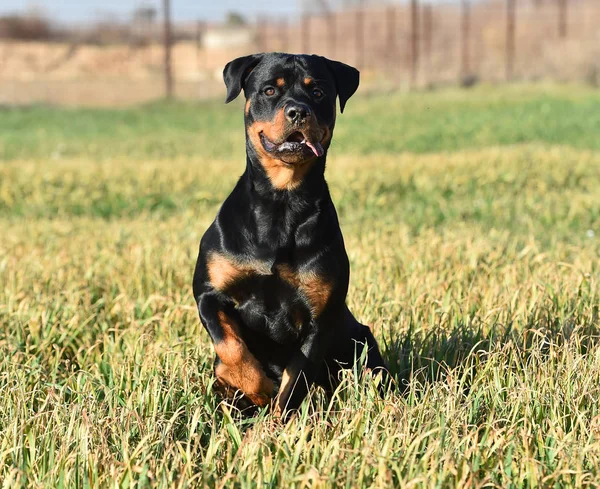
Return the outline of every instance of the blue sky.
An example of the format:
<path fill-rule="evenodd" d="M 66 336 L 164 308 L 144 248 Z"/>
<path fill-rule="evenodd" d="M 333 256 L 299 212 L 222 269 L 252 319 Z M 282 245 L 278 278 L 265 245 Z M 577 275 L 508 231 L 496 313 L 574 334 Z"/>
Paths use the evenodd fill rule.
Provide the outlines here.
<path fill-rule="evenodd" d="M 112 15 L 123 21 L 128 20 L 133 9 L 142 5 L 153 5 L 160 8 L 162 0 L 44 0 L 0 0 L 0 14 L 15 13 L 22 12 L 28 9 L 38 8 L 53 18 L 65 23 L 88 22 L 108 15 Z M 227 11 L 237 11 L 247 16 L 250 20 L 254 20 L 258 13 L 266 13 L 274 17 L 279 16 L 285 16 L 299 12 L 300 0 L 284 2 L 280 0 L 265 0 L 261 1 L 245 0 L 171 0 L 172 6 L 172 14 L 175 20 L 204 20 L 215 21 L 222 20 Z"/>

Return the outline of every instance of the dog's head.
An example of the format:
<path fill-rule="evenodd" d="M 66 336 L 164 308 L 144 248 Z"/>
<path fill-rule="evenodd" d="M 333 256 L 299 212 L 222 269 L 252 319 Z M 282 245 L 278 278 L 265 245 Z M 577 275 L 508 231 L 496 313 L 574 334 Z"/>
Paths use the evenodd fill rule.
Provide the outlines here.
<path fill-rule="evenodd" d="M 316 55 L 295 55 L 280 53 L 250 55 L 235 59 L 226 65 L 223 75 L 227 90 L 226 103 L 234 100 L 243 89 L 246 98 L 245 115 L 247 138 L 250 148 L 260 160 L 279 161 L 287 165 L 300 165 L 312 161 L 325 154 L 329 146 L 335 122 L 337 97 L 340 102 L 340 111 L 343 112 L 346 103 L 359 86 L 359 72 L 351 66 Z"/>

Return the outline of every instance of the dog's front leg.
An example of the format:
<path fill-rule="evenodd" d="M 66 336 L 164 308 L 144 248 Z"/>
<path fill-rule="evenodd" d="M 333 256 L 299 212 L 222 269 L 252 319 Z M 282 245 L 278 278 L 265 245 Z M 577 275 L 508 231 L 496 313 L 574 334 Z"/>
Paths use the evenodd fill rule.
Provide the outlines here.
<path fill-rule="evenodd" d="M 254 404 L 262 407 L 268 405 L 274 393 L 274 384 L 266 375 L 259 362 L 249 350 L 241 335 L 240 329 L 233 304 L 216 291 L 209 290 L 199 295 L 198 308 L 201 321 L 211 336 L 218 359 L 215 365 L 215 373 L 217 380 L 226 391 L 239 390 Z"/>
<path fill-rule="evenodd" d="M 316 378 L 320 369 L 324 368 L 324 362 L 325 354 L 336 332 L 338 323 L 333 314 L 325 314 L 314 322 L 309 333 L 284 369 L 277 398 L 276 410 L 286 421 L 291 412 L 298 409 Z"/>

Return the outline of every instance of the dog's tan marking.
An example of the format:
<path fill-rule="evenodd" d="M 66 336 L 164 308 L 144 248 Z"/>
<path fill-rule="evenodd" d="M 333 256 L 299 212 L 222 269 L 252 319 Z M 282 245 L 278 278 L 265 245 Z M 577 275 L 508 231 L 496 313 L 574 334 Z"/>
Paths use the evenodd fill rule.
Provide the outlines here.
<path fill-rule="evenodd" d="M 308 299 L 311 306 L 313 315 L 316 317 L 320 316 L 326 305 L 330 297 L 332 289 L 331 285 L 320 277 L 314 274 L 307 275 L 300 275 L 301 287 Z"/>
<path fill-rule="evenodd" d="M 251 102 L 251 101 L 249 98 L 246 102 L 245 107 L 245 114 L 248 115 L 250 110 Z"/>
<path fill-rule="evenodd" d="M 276 79 L 276 85 L 281 88 L 282 87 L 285 85 L 285 82 L 284 78 L 281 77 Z"/>
<path fill-rule="evenodd" d="M 216 289 L 222 291 L 239 281 L 249 277 L 255 274 L 263 275 L 271 273 L 267 266 L 260 262 L 244 263 L 240 263 L 225 255 L 213 252 L 209 256 L 207 262 L 208 275 L 211 285 Z"/>
<path fill-rule="evenodd" d="M 291 395 L 297 383 L 300 382 L 306 381 L 304 378 L 300 377 L 301 373 L 301 364 L 296 357 L 289 363 L 284 370 L 276 399 L 275 414 L 280 416 L 285 409 Z"/>
<path fill-rule="evenodd" d="M 301 313 L 300 309 L 296 308 L 292 311 L 292 317 L 294 324 L 296 328 L 301 329 L 304 323 L 304 319 Z"/>
<path fill-rule="evenodd" d="M 321 128 L 323 135 L 321 141 L 321 143 L 324 147 L 330 142 L 332 133 L 329 127 L 327 126 L 321 126 Z"/>
<path fill-rule="evenodd" d="M 260 134 L 263 133 L 270 142 L 277 143 L 282 141 L 288 129 L 288 125 L 283 108 L 277 112 L 272 121 L 257 121 L 252 123 L 247 130 L 249 138 L 259 157 L 261 163 L 274 188 L 281 190 L 292 190 L 298 187 L 316 160 L 316 158 L 312 158 L 302 163 L 288 164 L 274 157 L 265 150 L 261 141 Z M 328 144 L 331 138 L 331 130 L 326 126 L 318 126 L 315 119 L 310 123 L 314 128 L 314 139 L 320 141 L 322 145 Z"/>
<path fill-rule="evenodd" d="M 289 384 L 291 380 L 291 377 L 287 368 L 283 371 L 279 392 L 284 393 L 288 388 L 289 390 Z"/>
<path fill-rule="evenodd" d="M 307 77 L 305 78 L 304 79 L 304 83 L 307 87 L 308 86 L 312 83 L 313 83 L 313 79 L 311 77 Z"/>
<path fill-rule="evenodd" d="M 248 133 L 250 140 L 258 155 L 261 163 L 266 172 L 268 177 L 274 188 L 281 190 L 292 190 L 299 186 L 305 176 L 312 166 L 314 159 L 298 164 L 288 164 L 270 155 L 264 148 L 260 138 L 261 131 L 266 136 L 269 141 L 278 142 L 282 140 L 287 128 L 287 121 L 283 109 L 280 109 L 277 113 L 272 121 L 258 121 L 251 124 L 248 128 Z"/>
<path fill-rule="evenodd" d="M 218 314 L 218 319 L 223 330 L 224 334 L 223 338 L 214 344 L 215 351 L 221 361 L 215 369 L 215 373 L 219 382 L 239 390 L 255 404 L 262 407 L 268 404 L 273 393 L 274 387 L 273 383 L 266 375 L 257 359 L 253 356 L 240 336 L 238 325 L 221 310 Z M 225 388 L 226 393 L 233 390 Z"/>
<path fill-rule="evenodd" d="M 292 270 L 288 265 L 279 265 L 278 270 L 281 278 L 294 287 L 299 289 L 305 296 L 310 304 L 312 316 L 317 318 L 322 313 L 331 295 L 332 289 L 332 284 L 327 281 L 314 272 L 299 272 Z"/>

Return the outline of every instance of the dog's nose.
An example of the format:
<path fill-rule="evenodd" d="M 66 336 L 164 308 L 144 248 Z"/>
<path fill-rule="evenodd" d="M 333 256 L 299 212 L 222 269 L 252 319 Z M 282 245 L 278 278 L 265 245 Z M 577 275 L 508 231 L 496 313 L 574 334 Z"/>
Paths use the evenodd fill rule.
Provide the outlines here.
<path fill-rule="evenodd" d="M 285 115 L 287 119 L 290 123 L 296 124 L 300 124 L 304 122 L 311 114 L 310 108 L 305 105 L 297 103 L 293 103 L 286 106 L 285 111 Z"/>

